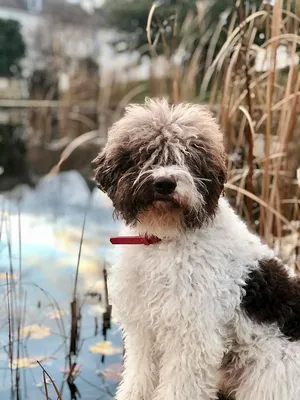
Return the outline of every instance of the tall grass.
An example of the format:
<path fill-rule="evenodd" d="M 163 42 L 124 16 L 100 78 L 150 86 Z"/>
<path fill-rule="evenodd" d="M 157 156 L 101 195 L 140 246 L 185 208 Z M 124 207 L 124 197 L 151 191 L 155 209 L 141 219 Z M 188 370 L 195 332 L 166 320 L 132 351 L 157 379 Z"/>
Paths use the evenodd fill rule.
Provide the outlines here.
<path fill-rule="evenodd" d="M 281 238 L 289 235 L 294 244 L 294 252 L 287 261 L 294 265 L 299 264 L 299 248 L 300 190 L 297 175 L 300 165 L 300 121 L 299 117 L 300 105 L 300 69 L 299 65 L 300 33 L 300 3 L 296 1 L 287 1 L 277 0 L 272 7 L 268 2 L 262 2 L 259 9 L 252 8 L 244 2 L 237 1 L 226 26 L 222 17 L 212 33 L 208 28 L 203 31 L 207 9 L 199 6 L 197 15 L 188 15 L 180 30 L 180 41 L 174 49 L 174 38 L 168 40 L 161 25 L 159 35 L 164 44 L 168 71 L 169 89 L 168 95 L 171 102 L 190 101 L 207 103 L 217 118 L 224 133 L 225 144 L 228 155 L 228 172 L 227 194 L 240 215 L 247 220 L 250 229 L 257 231 L 270 246 L 281 246 Z M 179 54 L 187 54 L 190 50 L 191 42 L 197 34 L 201 37 L 187 62 L 180 61 Z M 285 68 L 280 68 L 279 52 L 284 49 L 288 56 Z M 156 17 L 154 5 L 149 14 L 147 29 L 149 33 L 152 19 Z M 216 51 L 220 35 L 226 33 L 226 39 L 222 47 Z M 259 35 L 260 47 L 255 43 Z M 153 47 L 149 34 L 149 46 Z"/>
<path fill-rule="evenodd" d="M 196 14 L 189 13 L 182 25 L 178 28 L 176 15 L 171 20 L 172 35 L 166 34 L 164 22 L 160 24 L 157 32 L 151 32 L 151 26 L 158 4 L 154 4 L 150 10 L 146 29 L 149 42 L 149 49 L 152 56 L 149 82 L 151 86 L 140 86 L 139 82 L 118 85 L 115 75 L 111 83 L 103 86 L 101 92 L 108 108 L 111 100 L 116 101 L 116 92 L 119 96 L 119 105 L 110 113 L 109 123 L 116 121 L 129 101 L 141 101 L 145 94 L 165 96 L 173 103 L 184 101 L 206 103 L 216 116 L 224 133 L 225 144 L 228 155 L 228 181 L 226 187 L 229 199 L 240 215 L 247 221 L 249 228 L 257 232 L 271 246 L 276 247 L 288 263 L 300 268 L 299 249 L 300 190 L 298 176 L 300 165 L 300 119 L 300 71 L 299 67 L 300 31 L 300 2 L 277 0 L 273 6 L 268 2 L 263 1 L 257 10 L 245 2 L 236 1 L 226 25 L 221 17 L 214 30 L 206 26 L 206 18 L 210 2 L 200 2 Z M 157 55 L 156 46 L 159 41 L 163 42 L 165 75 L 156 76 L 156 66 L 162 57 Z M 283 248 L 288 238 L 293 244 L 293 254 L 286 255 Z M 287 55 L 285 68 L 281 68 L 279 54 L 283 49 Z M 105 138 L 108 125 L 100 124 L 101 134 Z M 219 50 L 218 45 L 221 33 L 227 37 Z M 192 47 L 198 37 L 197 46 Z M 256 44 L 259 36 L 260 46 Z M 189 53 L 189 59 L 183 59 Z"/>
<path fill-rule="evenodd" d="M 256 11 L 243 9 L 240 1 L 232 18 L 232 32 L 228 32 L 227 40 L 213 62 L 205 71 L 200 96 L 204 97 L 209 84 L 213 82 L 208 105 L 217 104 L 216 112 L 225 136 L 225 143 L 229 158 L 229 171 L 227 192 L 241 216 L 246 218 L 251 229 L 257 230 L 267 243 L 273 247 L 278 242 L 278 238 L 295 233 L 298 237 L 295 241 L 295 253 L 289 261 L 296 261 L 296 252 L 299 247 L 299 230 L 296 223 L 300 216 L 299 183 L 296 178 L 296 172 L 300 164 L 300 149 L 298 143 L 300 138 L 299 101 L 300 92 L 299 47 L 300 42 L 299 15 L 283 8 L 283 1 L 275 1 L 274 7 L 262 4 L 262 8 Z M 281 70 L 277 69 L 279 46 L 284 46 L 289 58 L 287 67 Z M 266 69 L 259 72 L 255 67 L 258 54 L 263 54 Z M 264 36 L 264 43 L 259 47 L 254 44 L 258 28 L 260 26 L 260 37 Z M 239 149 L 241 157 L 232 157 Z M 299 4 L 294 2 L 299 13 Z"/>

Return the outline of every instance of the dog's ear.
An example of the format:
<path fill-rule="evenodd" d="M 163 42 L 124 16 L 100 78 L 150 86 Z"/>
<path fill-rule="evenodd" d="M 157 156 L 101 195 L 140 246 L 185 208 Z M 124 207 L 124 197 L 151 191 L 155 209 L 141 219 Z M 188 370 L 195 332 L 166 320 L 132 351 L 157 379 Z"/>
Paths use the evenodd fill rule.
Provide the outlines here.
<path fill-rule="evenodd" d="M 127 171 L 133 167 L 133 162 L 131 153 L 123 146 L 113 148 L 111 147 L 106 147 L 95 159 L 92 163 L 95 165 L 94 176 L 96 182 L 97 182 L 99 189 L 106 193 L 111 197 L 117 187 L 118 182 L 121 176 Z"/>
<path fill-rule="evenodd" d="M 92 162 L 92 163 L 95 167 L 94 174 L 94 178 L 100 190 L 101 190 L 106 193 L 111 185 L 113 181 L 113 179 L 112 168 L 110 167 L 107 159 L 106 150 L 104 149 Z"/>
<path fill-rule="evenodd" d="M 226 181 L 227 177 L 226 158 L 224 149 L 222 144 L 218 141 L 215 142 L 204 136 L 205 137 L 200 137 L 190 145 L 188 154 L 186 156 L 188 167 L 195 177 L 199 179 L 199 191 L 203 196 L 208 214 L 213 215 L 217 207 L 219 198 L 224 190 L 224 185 Z M 205 190 L 203 190 L 203 185 L 205 185 Z"/>

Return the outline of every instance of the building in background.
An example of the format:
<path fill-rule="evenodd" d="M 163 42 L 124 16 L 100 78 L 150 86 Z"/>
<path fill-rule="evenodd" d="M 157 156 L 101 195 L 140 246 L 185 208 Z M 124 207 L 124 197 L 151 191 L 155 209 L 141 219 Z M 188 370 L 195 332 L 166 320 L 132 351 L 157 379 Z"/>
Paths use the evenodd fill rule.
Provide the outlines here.
<path fill-rule="evenodd" d="M 27 47 L 27 55 L 23 62 L 23 75 L 26 77 L 30 76 L 35 69 L 44 69 L 49 63 L 49 57 L 55 57 L 57 65 L 62 71 L 66 68 L 65 64 L 67 60 L 81 60 L 87 58 L 93 58 L 96 62 L 100 55 L 101 45 L 99 38 L 99 31 L 105 30 L 106 26 L 105 16 L 100 8 L 94 8 L 92 13 L 87 12 L 79 3 L 75 3 L 63 0 L 0 0 L 0 18 L 5 19 L 13 19 L 19 21 L 22 27 L 22 31 Z"/>
<path fill-rule="evenodd" d="M 0 0 L 0 19 L 13 19 L 20 22 L 27 48 L 27 55 L 22 64 L 24 77 L 30 77 L 34 70 L 43 69 L 49 65 L 49 58 L 55 57 L 56 65 L 64 76 L 63 87 L 66 83 L 65 74 L 72 66 L 76 68 L 77 62 L 86 59 L 91 59 L 95 61 L 104 73 L 110 73 L 118 74 L 120 80 L 135 79 L 140 80 L 147 79 L 149 75 L 149 62 L 144 60 L 133 68 L 126 68 L 137 62 L 138 54 L 115 54 L 110 44 L 116 37 L 117 32 L 110 28 L 102 8 L 103 0 Z"/>

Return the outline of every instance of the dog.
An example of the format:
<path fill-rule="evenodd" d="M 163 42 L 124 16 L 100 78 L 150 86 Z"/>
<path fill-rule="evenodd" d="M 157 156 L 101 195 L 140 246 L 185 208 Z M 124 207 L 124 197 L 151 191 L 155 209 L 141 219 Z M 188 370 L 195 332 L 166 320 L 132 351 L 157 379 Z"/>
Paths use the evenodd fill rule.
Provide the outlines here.
<path fill-rule="evenodd" d="M 129 105 L 124 116 L 110 128 L 106 146 L 95 160 L 95 179 L 100 187 L 112 200 L 116 215 L 124 220 L 125 227 L 121 237 L 112 239 L 113 243 L 120 244 L 117 262 L 109 271 L 109 285 L 112 307 L 124 333 L 125 356 L 123 377 L 116 396 L 117 400 L 209 400 L 231 396 L 236 400 L 300 400 L 300 281 L 255 234 L 251 233 L 224 198 L 224 185 L 226 181 L 226 159 L 221 132 L 215 120 L 204 106 L 189 104 L 169 105 L 165 99 L 153 100 L 147 99 L 144 105 Z"/>

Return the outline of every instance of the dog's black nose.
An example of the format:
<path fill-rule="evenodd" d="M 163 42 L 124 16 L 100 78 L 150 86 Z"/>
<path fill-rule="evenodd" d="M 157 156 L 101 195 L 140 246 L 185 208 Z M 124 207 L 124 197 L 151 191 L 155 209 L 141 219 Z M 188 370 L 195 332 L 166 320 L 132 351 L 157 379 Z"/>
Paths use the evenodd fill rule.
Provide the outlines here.
<path fill-rule="evenodd" d="M 156 178 L 154 181 L 154 187 L 156 192 L 163 195 L 168 195 L 172 193 L 175 189 L 177 185 L 175 179 L 172 177 L 159 177 L 161 178 Z"/>

